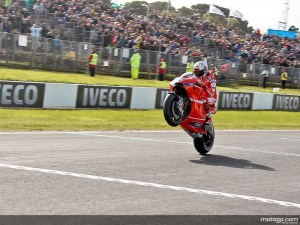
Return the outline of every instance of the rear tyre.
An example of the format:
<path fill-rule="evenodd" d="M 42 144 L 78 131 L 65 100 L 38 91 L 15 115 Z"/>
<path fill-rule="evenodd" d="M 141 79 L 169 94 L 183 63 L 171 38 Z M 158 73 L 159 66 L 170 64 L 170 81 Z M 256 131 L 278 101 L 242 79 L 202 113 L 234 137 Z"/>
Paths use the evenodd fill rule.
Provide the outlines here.
<path fill-rule="evenodd" d="M 215 134 L 214 129 L 210 132 L 211 133 L 203 134 L 202 138 L 198 138 L 198 137 L 193 139 L 195 149 L 202 155 L 204 155 L 208 153 L 212 148 L 214 144 Z"/>
<path fill-rule="evenodd" d="M 180 97 L 173 93 L 169 93 L 166 97 L 164 101 L 163 108 L 164 117 L 166 121 L 169 125 L 174 127 L 179 126 L 183 119 L 183 113 L 181 108 L 180 107 L 179 99 Z"/>

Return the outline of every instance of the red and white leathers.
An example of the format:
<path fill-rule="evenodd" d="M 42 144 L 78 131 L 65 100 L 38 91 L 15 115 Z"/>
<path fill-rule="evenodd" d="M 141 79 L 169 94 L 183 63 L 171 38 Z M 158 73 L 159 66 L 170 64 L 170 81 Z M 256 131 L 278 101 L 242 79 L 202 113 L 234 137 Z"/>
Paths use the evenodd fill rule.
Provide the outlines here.
<path fill-rule="evenodd" d="M 216 103 L 217 99 L 216 82 L 216 78 L 212 71 L 209 71 L 202 76 L 197 77 L 199 83 L 205 90 L 205 94 L 204 96 L 206 103 L 205 109 L 207 113 L 207 118 L 210 119 L 211 115 L 216 113 Z"/>

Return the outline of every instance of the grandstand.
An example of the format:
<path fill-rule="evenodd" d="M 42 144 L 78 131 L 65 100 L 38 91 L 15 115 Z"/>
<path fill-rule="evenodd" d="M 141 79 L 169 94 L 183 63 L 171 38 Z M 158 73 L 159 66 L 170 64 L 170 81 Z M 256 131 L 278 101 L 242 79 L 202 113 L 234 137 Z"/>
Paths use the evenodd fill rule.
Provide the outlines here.
<path fill-rule="evenodd" d="M 168 78 L 170 79 L 184 72 L 185 65 L 188 59 L 199 60 L 205 58 L 210 65 L 215 65 L 226 70 L 221 70 L 223 80 L 229 82 L 244 82 L 255 85 L 259 85 L 259 75 L 263 67 L 269 67 L 271 74 L 269 82 L 274 85 L 280 81 L 280 74 L 283 67 L 288 69 L 290 76 L 289 85 L 300 89 L 300 38 L 291 39 L 274 35 L 261 34 L 259 30 L 247 33 L 235 27 L 221 27 L 200 17 L 183 17 L 178 14 L 161 14 L 153 12 L 145 19 L 145 15 L 139 15 L 127 9 L 113 6 L 109 0 L 81 0 L 75 1 L 47 0 L 16 0 L 14 1 L 1 1 L 0 63 L 7 66 L 67 71 L 72 72 L 85 72 L 89 51 L 96 46 L 101 60 L 98 72 L 123 76 L 129 76 L 130 65 L 128 60 L 133 48 L 139 49 L 142 55 L 142 61 L 141 76 L 150 79 L 155 77 L 158 63 L 161 57 L 166 57 L 168 65 Z M 33 32 L 38 32 L 38 37 L 34 37 Z M 105 60 L 107 66 L 102 66 Z"/>

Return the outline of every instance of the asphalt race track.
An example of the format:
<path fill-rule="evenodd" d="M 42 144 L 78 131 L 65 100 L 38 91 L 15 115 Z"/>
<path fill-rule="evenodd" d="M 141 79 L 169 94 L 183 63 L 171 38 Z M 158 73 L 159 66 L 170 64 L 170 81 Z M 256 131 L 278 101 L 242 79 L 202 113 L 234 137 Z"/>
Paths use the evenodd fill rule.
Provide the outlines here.
<path fill-rule="evenodd" d="M 211 215 L 300 215 L 300 131 L 217 131 L 215 146 L 208 156 L 200 156 L 194 149 L 191 138 L 182 131 L 116 131 L 112 132 L 36 132 L 0 133 L 0 215 L 54 215 L 59 214 L 70 215 Z"/>

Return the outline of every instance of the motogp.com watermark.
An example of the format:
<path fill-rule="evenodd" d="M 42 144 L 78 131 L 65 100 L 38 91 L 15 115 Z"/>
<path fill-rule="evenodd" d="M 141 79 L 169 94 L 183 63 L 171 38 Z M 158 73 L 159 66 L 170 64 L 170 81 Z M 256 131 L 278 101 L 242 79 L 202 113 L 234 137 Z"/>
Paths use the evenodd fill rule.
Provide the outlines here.
<path fill-rule="evenodd" d="M 278 224 L 281 224 L 294 225 L 298 224 L 299 220 L 299 218 L 297 217 L 262 217 L 260 220 L 260 222 L 266 222 L 266 223 L 270 222 Z"/>

